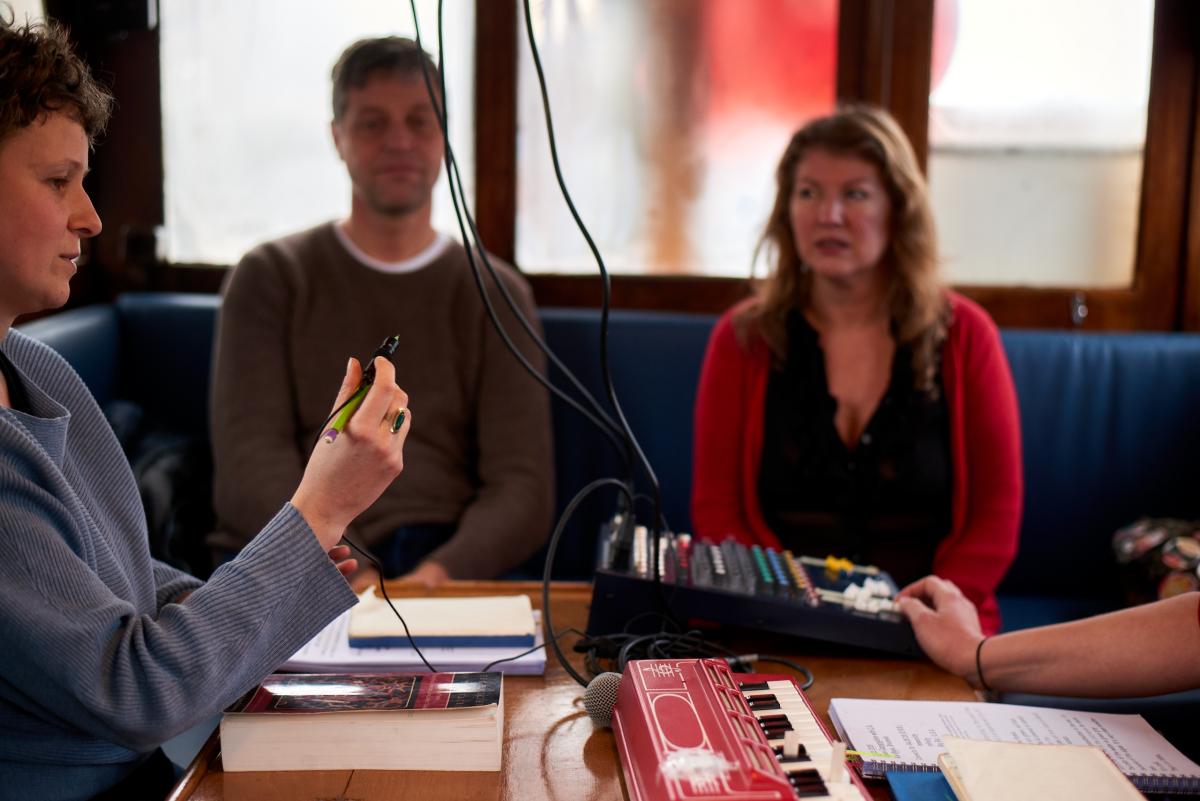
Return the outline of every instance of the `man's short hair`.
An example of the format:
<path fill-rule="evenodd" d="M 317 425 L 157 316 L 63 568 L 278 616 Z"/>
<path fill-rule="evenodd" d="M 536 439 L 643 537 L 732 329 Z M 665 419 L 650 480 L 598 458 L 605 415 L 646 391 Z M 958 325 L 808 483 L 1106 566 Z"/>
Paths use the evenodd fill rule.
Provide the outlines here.
<path fill-rule="evenodd" d="M 363 39 L 352 44 L 344 51 L 332 69 L 333 94 L 332 101 L 334 120 L 340 120 L 346 111 L 348 91 L 352 88 L 361 88 L 373 77 L 380 73 L 405 76 L 422 73 L 422 63 L 428 70 L 429 76 L 435 87 L 440 87 L 440 73 L 434 60 L 412 40 L 405 37 L 387 37 Z"/>
<path fill-rule="evenodd" d="M 17 131 L 52 113 L 64 113 L 81 124 L 90 143 L 104 130 L 111 112 L 112 96 L 93 79 L 87 65 L 74 53 L 65 28 L 52 22 L 15 26 L 10 8 L 9 18 L 5 18 L 5 4 L 0 3 L 0 142 Z"/>

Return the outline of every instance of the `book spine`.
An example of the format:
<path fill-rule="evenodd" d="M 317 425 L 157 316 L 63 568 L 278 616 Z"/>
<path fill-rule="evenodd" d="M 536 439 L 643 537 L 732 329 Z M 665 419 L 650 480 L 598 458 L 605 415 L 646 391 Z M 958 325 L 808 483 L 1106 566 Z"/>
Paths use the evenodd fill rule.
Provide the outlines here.
<path fill-rule="evenodd" d="M 1132 775 L 1128 777 L 1138 790 L 1144 793 L 1167 793 L 1200 794 L 1200 779 L 1194 776 L 1176 775 Z"/>
<path fill-rule="evenodd" d="M 919 772 L 939 772 L 940 768 L 935 764 L 892 762 L 869 760 L 862 760 L 861 765 L 861 773 L 865 778 L 878 779 L 885 778 L 888 772 L 914 773 Z"/>

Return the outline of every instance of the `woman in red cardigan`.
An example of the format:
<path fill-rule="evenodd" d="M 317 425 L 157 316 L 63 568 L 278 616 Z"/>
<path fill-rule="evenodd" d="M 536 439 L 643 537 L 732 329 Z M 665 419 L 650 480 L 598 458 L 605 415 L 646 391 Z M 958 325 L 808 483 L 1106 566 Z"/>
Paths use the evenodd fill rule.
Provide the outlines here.
<path fill-rule="evenodd" d="M 1011 374 L 994 323 L 980 307 L 940 285 L 934 225 L 923 178 L 909 142 L 892 117 L 877 109 L 853 106 L 809 123 L 794 135 L 777 167 L 777 196 L 762 239 L 775 267 L 753 298 L 732 308 L 718 321 L 709 342 L 696 401 L 692 518 L 696 535 L 718 541 L 727 537 L 815 556 L 838 555 L 888 570 L 901 586 L 931 572 L 953 581 L 977 607 L 986 633 L 1000 627 L 994 591 L 1016 554 L 1022 495 L 1019 421 Z"/>

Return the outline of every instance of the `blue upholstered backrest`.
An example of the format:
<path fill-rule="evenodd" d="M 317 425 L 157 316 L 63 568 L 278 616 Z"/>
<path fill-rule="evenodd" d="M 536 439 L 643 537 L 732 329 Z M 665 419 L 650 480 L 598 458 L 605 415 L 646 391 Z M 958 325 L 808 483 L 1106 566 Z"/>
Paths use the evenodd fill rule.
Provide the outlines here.
<path fill-rule="evenodd" d="M 608 346 L 613 385 L 625 416 L 661 486 L 663 513 L 674 530 L 690 530 L 688 507 L 690 493 L 693 404 L 702 358 L 714 317 L 703 315 L 618 311 L 611 314 Z M 602 476 L 622 477 L 624 472 L 614 446 L 587 420 L 557 397 L 553 402 L 557 489 L 560 511 L 582 487 Z M 591 309 L 542 309 L 541 315 L 547 341 L 557 356 L 607 408 L 599 357 L 599 313 Z M 614 513 L 617 492 L 609 487 L 584 504 L 567 528 L 556 564 L 567 575 L 587 576 L 595 557 L 595 535 L 599 522 Z M 649 520 L 651 506 L 648 500 L 639 502 L 639 511 Z M 648 483 L 639 472 L 638 492 L 648 492 Z M 566 386 L 559 371 L 551 370 L 556 385 Z"/>
<path fill-rule="evenodd" d="M 1200 442 L 1200 334 L 1085 334 L 1057 331 L 1005 331 L 1002 335 L 1017 386 L 1022 422 L 1026 497 L 1020 554 L 1001 591 L 1014 593 L 1115 596 L 1115 572 L 1107 543 L 1114 529 L 1142 515 L 1200 517 L 1200 472 L 1195 468 Z M 117 397 L 143 404 L 151 421 L 195 432 L 205 432 L 213 330 L 219 301 L 215 296 L 144 293 L 124 295 L 114 305 L 78 309 L 31 323 L 21 329 L 53 345 L 73 364 L 102 403 Z M 622 311 L 612 313 L 609 347 L 613 381 L 624 412 L 661 484 L 664 513 L 675 530 L 688 530 L 693 401 L 704 349 L 715 316 Z M 595 427 L 557 398 L 553 404 L 559 510 L 585 485 L 598 477 L 623 475 L 615 450 Z M 550 309 L 541 312 L 547 340 L 562 361 L 602 400 L 597 310 Z M 565 537 L 556 575 L 585 576 L 594 560 L 596 526 L 614 509 L 615 493 L 610 488 L 583 505 Z M 555 368 L 555 383 L 567 386 Z"/>
<path fill-rule="evenodd" d="M 1000 590 L 1007 592 L 1097 596 L 1117 596 L 1115 567 L 1108 545 L 1114 529 L 1143 515 L 1200 518 L 1200 384 L 1200 334 L 1078 333 L 1055 331 L 1004 331 L 1001 336 L 1014 374 L 1021 414 L 1025 487 L 1025 507 L 1019 556 Z"/>
<path fill-rule="evenodd" d="M 45 343 L 62 355 L 80 375 L 100 405 L 104 406 L 113 400 L 117 392 L 120 336 L 118 314 L 114 307 L 107 305 L 97 305 L 77 309 L 47 317 L 19 326 L 22 333 Z"/>
<path fill-rule="evenodd" d="M 124 397 L 141 403 L 153 425 L 198 432 L 207 432 L 210 376 L 218 296 L 193 294 L 129 293 L 119 297 L 116 302 L 120 324 L 121 391 Z"/>

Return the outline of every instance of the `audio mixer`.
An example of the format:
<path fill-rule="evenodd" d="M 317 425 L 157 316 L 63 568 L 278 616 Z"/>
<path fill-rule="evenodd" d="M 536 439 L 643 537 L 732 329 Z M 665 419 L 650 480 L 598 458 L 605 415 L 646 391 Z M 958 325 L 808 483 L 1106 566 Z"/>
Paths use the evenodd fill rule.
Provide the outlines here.
<path fill-rule="evenodd" d="M 644 526 L 635 528 L 631 548 L 618 548 L 619 522 L 609 527 L 600 568 L 596 571 L 587 633 L 604 634 L 616 632 L 649 633 L 662 627 L 661 616 L 646 613 L 661 612 L 686 625 L 698 620 L 914 656 L 921 654 L 910 625 L 893 603 L 898 587 L 885 571 L 831 556 L 820 558 L 728 540 L 719 543 L 691 538 L 688 534 L 665 534 L 659 537 L 656 566 L 651 563 L 652 542 Z M 652 567 L 657 567 L 657 582 Z"/>

